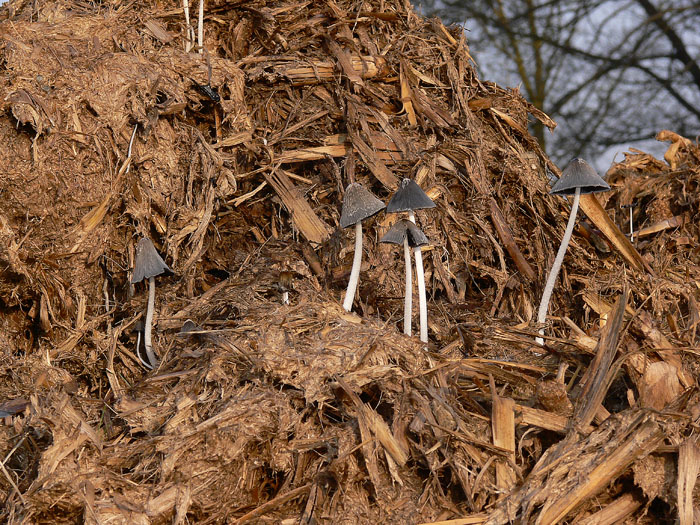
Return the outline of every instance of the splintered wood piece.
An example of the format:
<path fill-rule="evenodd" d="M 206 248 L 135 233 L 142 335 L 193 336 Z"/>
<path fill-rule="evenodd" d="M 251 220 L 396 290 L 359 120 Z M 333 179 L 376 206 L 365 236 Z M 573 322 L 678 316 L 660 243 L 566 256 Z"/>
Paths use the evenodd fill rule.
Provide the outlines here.
<path fill-rule="evenodd" d="M 302 496 L 311 490 L 312 483 L 307 484 L 280 495 L 252 510 L 239 518 L 232 523 L 239 525 L 265 514 L 295 498 Z"/>
<path fill-rule="evenodd" d="M 539 404 L 543 406 L 546 410 L 562 416 L 570 416 L 573 411 L 573 406 L 567 394 L 566 386 L 563 382 L 550 379 L 538 382 L 536 390 L 536 397 Z"/>
<path fill-rule="evenodd" d="M 451 281 L 448 272 L 443 263 L 440 255 L 435 251 L 431 253 L 433 265 L 447 296 L 448 301 L 454 305 L 457 301 L 457 294 Z"/>
<path fill-rule="evenodd" d="M 386 166 L 382 160 L 378 157 L 376 153 L 360 136 L 358 132 L 352 132 L 350 135 L 352 144 L 372 173 L 388 190 L 395 191 L 398 187 L 398 179 Z"/>
<path fill-rule="evenodd" d="M 679 380 L 685 389 L 696 383 L 695 382 L 693 376 L 685 370 L 680 353 L 674 349 L 670 341 L 655 327 L 650 313 L 646 311 L 640 311 L 638 315 L 634 320 L 634 327 L 640 331 L 657 351 L 659 357 L 676 368 Z"/>
<path fill-rule="evenodd" d="M 510 229 L 502 214 L 502 213 L 495 200 L 491 197 L 490 201 L 491 217 L 500 239 L 522 275 L 531 281 L 535 281 L 536 275 L 534 271 L 521 252 L 516 243 L 513 237 Z"/>
<path fill-rule="evenodd" d="M 656 140 L 661 141 L 670 141 L 672 143 L 664 154 L 664 158 L 669 164 L 672 170 L 676 170 L 678 163 L 677 154 L 681 147 L 697 151 L 697 147 L 688 139 L 679 135 L 676 133 L 669 130 L 662 130 L 656 135 Z"/>
<path fill-rule="evenodd" d="M 625 441 L 608 453 L 601 456 L 592 469 L 586 471 L 586 475 L 579 476 L 579 483 L 555 499 L 548 500 L 538 517 L 538 523 L 545 525 L 560 523 L 571 511 L 603 490 L 633 463 L 653 451 L 663 440 L 665 432 L 654 421 L 646 421 L 627 437 Z"/>
<path fill-rule="evenodd" d="M 616 525 L 622 523 L 636 511 L 641 507 L 644 501 L 638 497 L 630 493 L 626 493 L 616 499 L 597 512 L 580 521 L 578 525 Z"/>
<path fill-rule="evenodd" d="M 436 125 L 445 128 L 456 126 L 458 123 L 452 116 L 447 109 L 437 104 L 435 100 L 423 93 L 421 89 L 414 89 L 411 94 L 415 110 L 419 113 L 424 115 L 430 119 Z"/>
<path fill-rule="evenodd" d="M 463 518 L 452 519 L 432 522 L 425 522 L 418 525 L 479 525 L 485 523 L 487 515 L 483 514 L 479 514 Z"/>
<path fill-rule="evenodd" d="M 533 282 L 536 278 L 536 274 L 523 255 L 513 237 L 510 229 L 496 201 L 491 197 L 489 203 L 491 212 L 490 215 L 500 239 L 522 275 Z M 490 194 L 492 190 L 491 185 L 480 170 L 471 169 L 465 159 L 465 165 L 466 171 L 477 190 L 480 194 L 485 195 Z"/>
<path fill-rule="evenodd" d="M 677 497 L 677 502 L 679 513 L 680 525 L 693 525 L 694 520 L 693 492 L 700 470 L 700 448 L 691 437 L 679 447 L 678 468 Z"/>
<path fill-rule="evenodd" d="M 402 58 L 400 65 L 400 81 L 401 103 L 402 101 L 404 112 L 405 110 L 410 126 L 417 126 L 417 121 L 413 105 L 411 94 L 411 89 L 408 77 L 408 70 Z"/>
<path fill-rule="evenodd" d="M 512 465 L 515 461 L 515 415 L 514 410 L 515 404 L 513 399 L 500 397 L 497 392 L 492 375 L 490 379 L 492 395 L 492 416 L 491 420 L 494 445 L 510 452 L 509 457 Z M 508 491 L 515 485 L 517 477 L 510 464 L 497 459 L 496 464 L 496 483 L 498 487 L 504 491 Z"/>
<path fill-rule="evenodd" d="M 236 133 L 231 134 L 224 138 L 223 138 L 210 146 L 215 149 L 223 147 L 230 147 L 249 142 L 252 140 L 252 132 L 248 130 Z"/>
<path fill-rule="evenodd" d="M 399 466 L 404 466 L 408 458 L 408 453 L 392 434 L 390 429 L 386 422 L 370 407 L 364 403 L 358 407 L 360 409 L 359 416 L 364 419 L 367 426 L 385 450 Z"/>
<path fill-rule="evenodd" d="M 274 189 L 290 214 L 295 225 L 306 238 L 309 242 L 320 244 L 327 240 L 330 236 L 332 230 L 326 223 L 317 216 L 307 201 L 301 195 L 284 171 L 278 169 L 269 173 L 265 173 L 265 178 Z"/>
<path fill-rule="evenodd" d="M 314 516 L 316 509 L 322 508 L 325 492 L 321 483 L 318 480 L 314 481 L 309 493 L 305 507 L 299 521 L 299 525 L 310 525 L 317 522 Z"/>
<path fill-rule="evenodd" d="M 680 227 L 687 223 L 687 215 L 678 215 L 663 220 L 642 229 L 634 233 L 636 239 L 647 236 L 667 229 Z"/>
<path fill-rule="evenodd" d="M 667 405 L 674 401 L 681 393 L 682 389 L 679 381 L 676 367 L 664 361 L 658 361 L 648 365 L 641 378 L 637 383 L 637 387 L 639 392 L 639 404 L 641 407 L 661 410 Z"/>
<path fill-rule="evenodd" d="M 402 136 L 398 135 L 396 140 L 382 132 L 377 132 L 370 130 L 368 136 L 373 148 L 378 154 L 382 160 L 393 158 L 394 161 L 403 159 L 403 153 L 397 142 L 402 140 Z M 348 134 L 335 134 L 326 136 L 323 140 L 323 144 L 328 146 L 345 144 L 346 145 L 351 145 L 351 141 Z"/>
<path fill-rule="evenodd" d="M 578 348 L 590 353 L 594 353 L 598 343 L 598 340 L 589 336 L 582 330 L 568 317 L 562 317 L 561 319 L 572 329 L 572 333 L 569 338 L 571 340 L 575 342 Z"/>
<path fill-rule="evenodd" d="M 116 189 L 113 191 L 108 193 L 104 198 L 99 205 L 95 207 L 83 216 L 76 229 L 78 239 L 74 245 L 70 248 L 70 253 L 74 253 L 77 252 L 81 245 L 87 237 L 89 233 L 97 227 L 103 220 L 110 206 L 112 198 L 118 193 Z M 116 188 L 119 184 L 119 176 L 116 181 L 115 186 Z M 128 162 L 123 165 L 128 165 Z"/>
<path fill-rule="evenodd" d="M 338 145 L 330 145 L 326 146 L 305 148 L 294 150 L 283 151 L 275 160 L 281 163 L 293 163 L 304 162 L 323 159 L 328 156 L 335 157 L 343 157 L 349 154 L 351 147 L 349 144 L 340 144 Z"/>
<path fill-rule="evenodd" d="M 297 163 L 323 159 L 329 156 L 334 157 L 347 157 L 353 150 L 353 144 L 348 134 L 334 134 L 326 137 L 322 146 L 282 151 L 276 160 L 281 163 Z M 359 151 L 364 144 L 364 152 L 371 151 L 370 158 L 375 158 L 384 163 L 393 164 L 404 160 L 405 156 L 395 141 L 383 133 L 375 132 L 370 132 L 369 136 L 372 147 L 367 146 L 364 140 L 359 146 L 355 144 L 355 149 Z M 387 175 L 388 180 L 392 178 Z"/>
<path fill-rule="evenodd" d="M 612 318 L 605 327 L 599 341 L 597 353 L 590 365 L 582 391 L 575 409 L 575 423 L 585 426 L 590 424 L 597 412 L 607 392 L 615 374 L 612 364 L 616 353 L 622 327 L 622 323 L 628 296 L 629 290 L 625 287 L 614 308 Z"/>
<path fill-rule="evenodd" d="M 285 77 L 290 80 L 293 85 L 311 85 L 331 81 L 337 78 L 338 74 L 335 62 L 318 60 L 303 60 L 273 66 L 273 71 L 277 74 Z M 382 57 L 350 55 L 343 68 L 343 73 L 347 74 L 346 68 L 352 72 L 353 77 L 361 80 L 384 76 L 388 70 L 386 60 Z"/>
<path fill-rule="evenodd" d="M 522 126 L 506 113 L 495 108 L 492 107 L 488 109 L 500 118 L 521 136 L 526 137 L 530 135 L 526 127 Z"/>
<path fill-rule="evenodd" d="M 613 305 L 598 295 L 592 292 L 584 290 L 581 295 L 582 298 L 587 305 L 601 317 L 607 318 L 613 309 Z M 631 305 L 627 305 L 625 309 L 625 316 L 636 316 L 636 311 Z"/>
<path fill-rule="evenodd" d="M 336 380 L 350 398 L 355 406 L 358 410 L 358 421 L 361 426 L 368 428 L 385 450 L 399 466 L 404 466 L 408 458 L 408 453 L 404 446 L 393 436 L 389 427 L 379 414 L 368 405 L 362 401 L 343 379 L 338 377 Z M 367 440 L 363 436 L 363 441 Z"/>
<path fill-rule="evenodd" d="M 566 433 L 569 428 L 569 418 L 558 414 L 517 404 L 515 404 L 514 409 L 517 417 L 516 424 L 533 426 L 561 433 Z"/>
<path fill-rule="evenodd" d="M 264 181 L 258 185 L 255 189 L 245 194 L 230 200 L 226 203 L 235 206 L 233 207 L 238 207 L 247 200 L 255 196 L 259 192 L 267 186 L 267 182 Z"/>
<path fill-rule="evenodd" d="M 654 273 L 649 265 L 627 238 L 610 218 L 594 194 L 581 194 L 579 204 L 581 209 L 600 231 L 610 240 L 613 245 L 630 264 L 639 271 L 645 271 L 654 276 Z"/>
<path fill-rule="evenodd" d="M 152 36 L 164 43 L 170 43 L 174 39 L 174 35 L 167 30 L 161 23 L 153 19 L 151 19 L 144 22 L 145 28 L 150 32 Z"/>
<path fill-rule="evenodd" d="M 354 68 L 349 55 L 335 40 L 327 40 L 327 44 L 330 50 L 335 56 L 343 72 L 351 82 L 353 84 L 364 85 L 364 82 L 358 72 Z"/>

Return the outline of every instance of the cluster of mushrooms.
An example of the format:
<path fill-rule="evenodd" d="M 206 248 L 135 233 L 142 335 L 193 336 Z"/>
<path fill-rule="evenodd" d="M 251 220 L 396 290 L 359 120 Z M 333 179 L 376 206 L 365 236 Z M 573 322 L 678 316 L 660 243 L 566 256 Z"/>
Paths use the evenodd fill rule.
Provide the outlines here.
<path fill-rule="evenodd" d="M 428 244 L 428 239 L 416 224 L 414 210 L 432 208 L 436 205 L 412 179 L 404 178 L 401 182 L 398 189 L 386 205 L 359 183 L 352 183 L 346 188 L 340 220 L 341 227 L 346 228 L 354 225 L 356 234 L 353 263 L 343 305 L 345 311 L 351 311 L 359 279 L 362 255 L 362 221 L 368 219 L 386 208 L 386 213 L 407 213 L 409 218 L 397 221 L 380 240 L 379 242 L 403 245 L 406 271 L 404 313 L 404 334 L 411 336 L 412 294 L 412 272 L 410 249 L 414 251 L 419 298 L 420 340 L 427 343 L 428 339 L 426 294 L 421 247 Z"/>
<path fill-rule="evenodd" d="M 411 336 L 412 292 L 412 275 L 410 249 L 414 251 L 419 296 L 420 338 L 422 342 L 428 342 L 426 293 L 421 250 L 421 246 L 428 244 L 428 239 L 415 223 L 414 210 L 436 207 L 434 203 L 413 180 L 406 178 L 401 181 L 399 188 L 386 205 L 359 183 L 352 183 L 346 188 L 340 222 L 341 227 L 346 228 L 354 225 L 356 233 L 353 264 L 343 304 L 345 311 L 351 311 L 358 283 L 362 256 L 362 221 L 371 217 L 385 208 L 387 213 L 408 212 L 408 219 L 398 220 L 379 241 L 385 243 L 402 244 L 404 248 L 406 276 L 404 311 L 404 334 Z M 544 325 L 555 282 L 560 270 L 573 230 L 581 194 L 608 191 L 610 187 L 585 160 L 576 157 L 564 169 L 560 178 L 553 186 L 550 195 L 573 196 L 572 208 L 565 232 L 546 282 L 538 312 L 537 322 L 540 327 L 536 343 L 543 347 Z"/>
<path fill-rule="evenodd" d="M 434 208 L 435 204 L 413 179 L 403 178 L 398 189 L 386 205 L 360 184 L 353 182 L 345 190 L 340 221 L 341 228 L 355 226 L 355 245 L 352 269 L 342 307 L 347 311 L 351 311 L 358 284 L 362 257 L 362 222 L 385 209 L 387 213 L 407 213 L 407 219 L 399 219 L 379 241 L 403 246 L 405 266 L 404 334 L 411 336 L 412 304 L 412 279 L 411 248 L 414 255 L 419 298 L 420 341 L 428 343 L 426 290 L 422 259 L 421 247 L 428 244 L 428 239 L 416 224 L 414 210 Z M 544 325 L 555 282 L 561 267 L 566 250 L 572 234 L 581 194 L 610 190 L 609 186 L 588 163 L 576 157 L 564 169 L 560 178 L 553 186 L 549 194 L 564 196 L 573 196 L 570 218 L 552 267 L 548 276 L 538 311 L 537 322 L 540 327 L 536 343 L 543 346 Z M 159 362 L 153 350 L 151 337 L 155 297 L 155 277 L 171 271 L 159 254 L 150 238 L 144 237 L 138 241 L 131 284 L 148 279 L 149 291 L 145 323 L 139 323 L 136 355 L 147 369 L 154 369 Z M 288 304 L 289 287 L 284 286 L 283 304 Z M 143 331 L 143 353 L 141 349 L 141 335 Z"/>

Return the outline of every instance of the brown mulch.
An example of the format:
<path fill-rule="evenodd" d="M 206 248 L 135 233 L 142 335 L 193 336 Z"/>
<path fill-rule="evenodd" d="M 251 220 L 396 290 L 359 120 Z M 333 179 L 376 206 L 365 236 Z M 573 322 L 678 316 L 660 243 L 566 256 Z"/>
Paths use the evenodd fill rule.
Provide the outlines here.
<path fill-rule="evenodd" d="M 695 481 L 700 465 L 697 435 L 700 310 L 700 146 L 667 130 L 657 137 L 671 144 L 663 160 L 635 150 L 607 172 L 612 191 L 582 199 L 579 221 L 551 302 L 544 349 L 536 345 L 534 313 L 568 218 L 567 200 L 548 195 L 549 180 L 561 173 L 527 131 L 528 119 L 556 125 L 514 91 L 478 79 L 463 31 L 416 15 L 406 1 L 211 1 L 205 5 L 203 49 L 190 45 L 182 5 L 172 2 L 11 1 L 0 8 L 0 455 L 0 520 L 10 523 L 426 523 L 665 523 L 692 523 L 700 514 Z M 431 243 L 424 249 L 430 325 L 428 345 L 402 334 L 404 270 L 401 250 L 377 242 L 396 218 L 382 213 L 365 224 L 364 262 L 353 313 L 340 306 L 352 261 L 353 231 L 338 228 L 344 187 L 355 179 L 386 202 L 403 176 L 418 181 L 438 206 L 415 214 Z M 145 234 L 151 238 L 174 272 L 157 280 L 154 345 L 162 363 L 151 372 L 137 359 L 135 325 L 144 318 L 147 288 L 129 283 L 136 241 Z M 280 279 L 292 273 L 290 305 L 282 304 Z M 197 324 L 195 332 L 180 333 L 187 319 Z M 189 10 L 196 35 L 197 5 Z"/>

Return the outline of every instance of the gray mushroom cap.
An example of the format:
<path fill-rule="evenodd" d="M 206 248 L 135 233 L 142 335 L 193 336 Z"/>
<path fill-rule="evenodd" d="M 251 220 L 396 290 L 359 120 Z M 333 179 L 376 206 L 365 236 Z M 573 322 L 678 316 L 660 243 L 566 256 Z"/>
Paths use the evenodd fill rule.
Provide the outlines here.
<path fill-rule="evenodd" d="M 132 285 L 142 280 L 157 276 L 171 270 L 157 252 L 152 242 L 149 238 L 144 237 L 140 239 L 137 245 L 133 274 L 131 281 Z"/>
<path fill-rule="evenodd" d="M 187 319 L 183 324 L 179 333 L 182 334 L 186 334 L 195 331 L 201 331 L 202 327 L 199 326 L 190 319 Z"/>
<path fill-rule="evenodd" d="M 376 214 L 380 211 L 385 208 L 385 204 L 359 183 L 352 183 L 347 186 L 345 191 L 340 221 L 341 227 L 346 228 L 364 220 Z"/>
<path fill-rule="evenodd" d="M 403 219 L 396 222 L 386 233 L 380 240 L 381 243 L 390 243 L 399 245 L 403 244 L 404 239 L 408 238 L 408 245 L 413 248 L 429 244 L 429 242 L 422 230 L 411 221 Z"/>
<path fill-rule="evenodd" d="M 610 187 L 585 160 L 578 158 L 574 158 L 566 167 L 562 172 L 561 176 L 551 189 L 550 194 L 555 195 L 575 195 L 576 188 L 580 188 L 580 193 L 582 194 L 606 191 L 610 190 Z"/>
<path fill-rule="evenodd" d="M 397 191 L 391 198 L 386 208 L 387 213 L 395 213 L 436 207 L 436 205 L 420 187 L 416 182 L 405 177 L 401 182 Z"/>

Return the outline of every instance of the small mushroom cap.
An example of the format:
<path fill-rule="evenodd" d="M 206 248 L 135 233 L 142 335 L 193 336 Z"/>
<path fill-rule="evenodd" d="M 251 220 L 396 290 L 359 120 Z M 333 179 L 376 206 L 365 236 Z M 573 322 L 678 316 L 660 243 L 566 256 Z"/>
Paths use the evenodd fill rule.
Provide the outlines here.
<path fill-rule="evenodd" d="M 293 290 L 293 285 L 294 273 L 291 271 L 280 271 L 277 286 L 280 292 L 288 292 Z"/>
<path fill-rule="evenodd" d="M 385 204 L 359 183 L 352 183 L 347 186 L 345 191 L 340 221 L 341 227 L 346 228 L 364 220 L 376 214 L 380 211 L 385 208 Z"/>
<path fill-rule="evenodd" d="M 201 331 L 202 327 L 199 326 L 190 319 L 187 319 L 183 324 L 179 333 L 184 335 L 194 331 Z"/>
<path fill-rule="evenodd" d="M 408 238 L 408 243 L 412 248 L 429 244 L 429 242 L 423 231 L 411 221 L 403 219 L 396 222 L 386 233 L 380 240 L 381 243 L 390 243 L 399 245 L 403 244 L 404 239 Z"/>
<path fill-rule="evenodd" d="M 167 271 L 171 271 L 170 269 L 157 252 L 152 242 L 149 238 L 144 237 L 140 239 L 137 245 L 133 274 L 131 281 L 132 285 L 144 279 L 157 276 Z"/>
<path fill-rule="evenodd" d="M 574 158 L 566 167 L 563 171 L 561 176 L 551 189 L 550 194 L 557 195 L 574 195 L 576 188 L 580 188 L 580 193 L 582 194 L 606 191 L 610 190 L 610 187 L 585 160 L 578 158 Z"/>
<path fill-rule="evenodd" d="M 436 207 L 435 204 L 420 187 L 416 182 L 405 177 L 401 182 L 397 191 L 391 198 L 386 208 L 387 213 L 395 213 Z"/>

